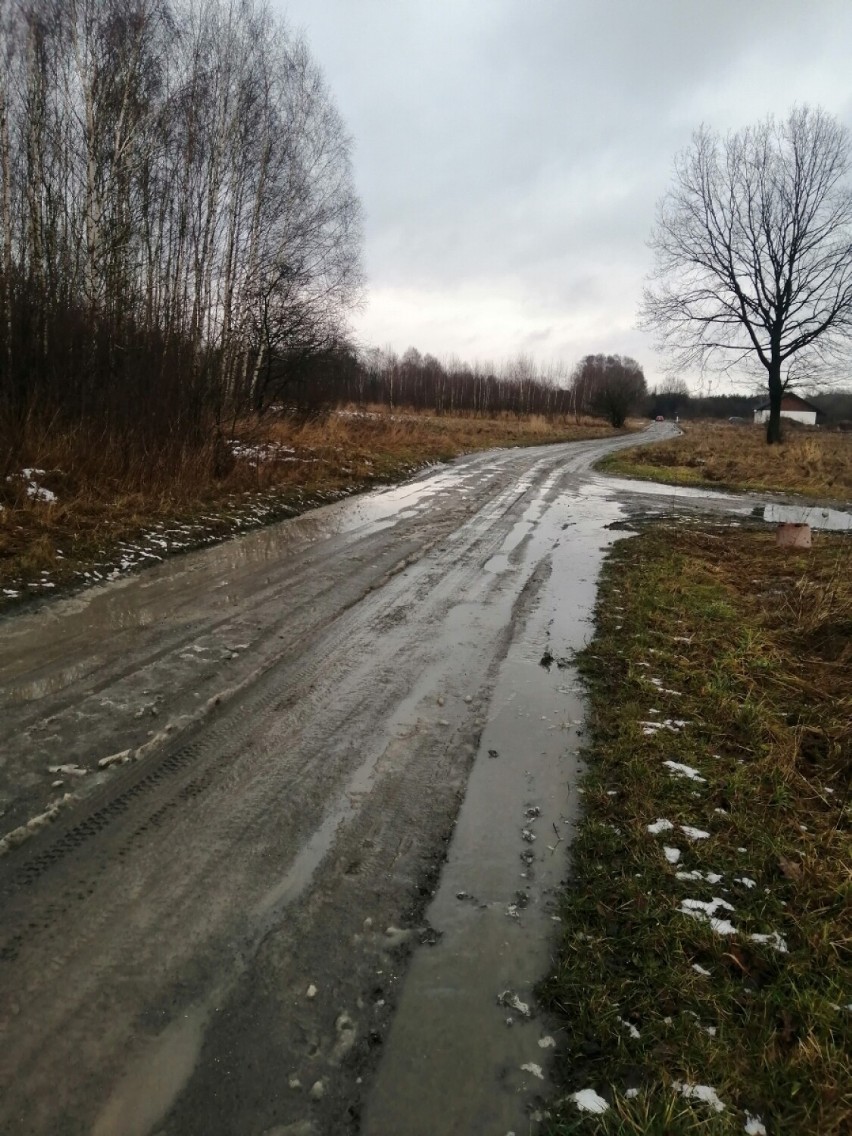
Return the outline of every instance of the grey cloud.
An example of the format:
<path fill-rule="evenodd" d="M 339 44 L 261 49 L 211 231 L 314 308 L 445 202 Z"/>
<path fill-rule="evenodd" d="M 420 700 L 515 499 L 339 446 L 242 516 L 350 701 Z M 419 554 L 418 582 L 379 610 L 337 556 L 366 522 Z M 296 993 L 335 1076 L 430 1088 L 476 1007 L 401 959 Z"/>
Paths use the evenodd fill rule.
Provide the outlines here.
<path fill-rule="evenodd" d="M 826 0 L 816 5 L 787 0 L 514 0 L 287 0 L 289 22 L 303 27 L 355 140 L 355 172 L 366 210 L 367 267 L 374 298 L 360 326 L 383 343 L 382 326 L 399 350 L 414 342 L 423 350 L 496 356 L 507 349 L 511 329 L 519 336 L 515 348 L 578 356 L 592 349 L 630 350 L 652 371 L 656 366 L 648 341 L 631 326 L 649 256 L 645 245 L 657 199 L 667 187 L 674 155 L 702 120 L 725 130 L 758 119 L 771 110 L 783 116 L 794 101 L 819 102 L 849 122 L 852 117 L 852 82 L 846 47 L 852 40 L 852 7 L 847 0 Z M 503 318 L 490 322 L 486 298 L 491 293 Z M 589 314 L 579 327 L 572 304 Z M 604 344 L 607 325 L 616 341 Z M 514 303 L 518 320 L 505 318 Z"/>

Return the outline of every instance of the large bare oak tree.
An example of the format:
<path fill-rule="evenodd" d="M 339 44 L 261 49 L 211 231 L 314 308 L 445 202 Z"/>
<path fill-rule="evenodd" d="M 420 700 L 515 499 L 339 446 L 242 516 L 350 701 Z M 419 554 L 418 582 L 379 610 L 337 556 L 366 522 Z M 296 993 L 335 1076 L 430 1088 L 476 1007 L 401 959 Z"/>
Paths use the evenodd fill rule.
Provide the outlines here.
<path fill-rule="evenodd" d="M 848 354 L 852 329 L 852 193 L 849 186 L 850 134 L 836 119 L 820 109 L 800 107 L 781 123 L 772 118 L 723 138 L 703 126 L 694 134 L 691 146 L 676 158 L 673 184 L 660 203 L 650 242 L 656 264 L 641 306 L 641 325 L 657 334 L 657 343 L 677 367 L 745 368 L 765 373 L 770 404 L 766 441 L 779 442 L 781 398 L 790 383 L 820 377 L 848 378 L 838 367 L 838 360 Z"/>

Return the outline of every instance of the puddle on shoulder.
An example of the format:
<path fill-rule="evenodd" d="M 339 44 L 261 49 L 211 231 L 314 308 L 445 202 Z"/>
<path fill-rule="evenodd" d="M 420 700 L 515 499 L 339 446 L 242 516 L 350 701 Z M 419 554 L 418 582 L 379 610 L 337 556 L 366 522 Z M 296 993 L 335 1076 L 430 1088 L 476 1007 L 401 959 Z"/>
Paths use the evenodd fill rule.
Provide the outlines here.
<path fill-rule="evenodd" d="M 792 506 L 776 504 L 768 504 L 754 509 L 754 515 L 769 523 L 802 523 L 810 525 L 814 529 L 826 531 L 847 532 L 852 531 L 852 513 L 820 506 Z"/>

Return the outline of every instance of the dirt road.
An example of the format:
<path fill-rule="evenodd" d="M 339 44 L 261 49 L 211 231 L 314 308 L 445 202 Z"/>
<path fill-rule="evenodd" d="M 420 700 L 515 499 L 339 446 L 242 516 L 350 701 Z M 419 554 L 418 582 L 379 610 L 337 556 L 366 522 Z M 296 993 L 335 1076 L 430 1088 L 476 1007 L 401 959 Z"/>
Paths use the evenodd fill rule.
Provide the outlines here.
<path fill-rule="evenodd" d="M 336 505 L 0 622 L 0 713 L 3 719 L 0 835 L 18 831 L 0 862 L 0 1133 L 186 1136 L 416 1132 L 411 1094 L 423 1101 L 422 1073 L 447 1022 L 424 1022 L 416 1057 L 418 983 L 452 984 L 452 975 L 417 979 L 419 961 L 469 957 L 467 985 L 504 1021 L 488 969 L 489 943 L 529 931 L 509 944 L 502 966 L 546 962 L 546 893 L 564 869 L 562 854 L 545 851 L 550 825 L 567 844 L 577 789 L 559 761 L 576 750 L 578 703 L 561 660 L 588 627 L 597 564 L 623 511 L 617 492 L 589 473 L 591 463 L 622 439 L 472 455 L 393 489 Z M 434 1121 L 459 1085 L 437 1078 L 428 1132 L 499 1131 L 466 1119 Z M 446 887 L 474 881 L 453 908 L 437 883 L 473 764 L 476 771 L 445 875 Z M 525 871 L 515 912 L 486 867 L 502 860 Z M 443 956 L 436 918 L 459 921 L 460 950 Z M 411 960 L 412 1007 L 388 1033 Z M 477 945 L 462 925 L 477 910 L 491 929 Z M 509 1113 L 530 1090 L 530 1077 L 508 1084 Z M 673 429 L 653 426 L 649 440 Z"/>

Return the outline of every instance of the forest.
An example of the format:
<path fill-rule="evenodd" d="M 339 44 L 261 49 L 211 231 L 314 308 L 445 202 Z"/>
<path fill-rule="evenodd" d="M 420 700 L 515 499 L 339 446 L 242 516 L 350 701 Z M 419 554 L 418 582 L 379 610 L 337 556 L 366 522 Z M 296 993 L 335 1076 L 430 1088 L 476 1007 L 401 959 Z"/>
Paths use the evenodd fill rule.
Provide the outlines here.
<path fill-rule="evenodd" d="M 230 0 L 36 0 L 3 7 L 0 37 L 0 429 L 11 464 L 47 429 L 81 431 L 91 444 L 154 445 L 160 454 L 198 442 L 216 424 L 265 406 L 282 366 L 296 373 L 314 356 L 332 357 L 362 287 L 360 205 L 352 183 L 349 137 L 310 52 L 261 2 Z"/>

